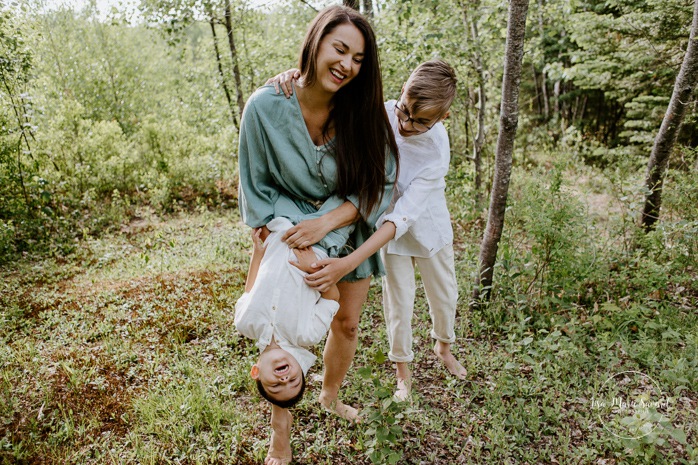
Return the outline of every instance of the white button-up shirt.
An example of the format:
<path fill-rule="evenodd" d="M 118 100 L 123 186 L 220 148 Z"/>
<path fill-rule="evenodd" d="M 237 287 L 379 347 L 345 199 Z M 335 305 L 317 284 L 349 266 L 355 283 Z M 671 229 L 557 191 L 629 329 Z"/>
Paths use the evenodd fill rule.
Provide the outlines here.
<path fill-rule="evenodd" d="M 448 172 L 450 160 L 450 146 L 447 132 L 443 124 L 439 122 L 430 131 L 408 137 L 402 137 L 398 130 L 399 121 L 394 112 L 396 101 L 391 99 L 385 105 L 399 150 L 400 163 L 398 180 L 391 204 L 384 215 L 377 221 L 377 227 L 386 221 L 392 221 L 396 226 L 395 237 L 385 246 L 387 252 L 393 254 L 427 258 L 432 256 L 445 246 L 453 243 L 453 232 L 445 195 L 445 176 Z"/>
<path fill-rule="evenodd" d="M 306 274 L 291 264 L 288 260 L 297 261 L 293 251 L 280 239 L 284 232 L 293 226 L 288 219 L 279 217 L 266 224 L 271 232 L 265 242 L 265 252 L 255 281 L 251 291 L 243 294 L 236 303 L 234 323 L 238 331 L 245 336 L 256 340 L 256 344 L 261 352 L 270 344 L 273 336 L 280 347 L 290 353 L 300 364 L 305 374 L 317 358 L 307 348 L 320 342 L 328 332 L 331 322 L 339 307 L 338 302 L 322 298 L 319 292 L 309 287 L 303 280 Z M 327 254 L 319 248 L 314 248 L 318 260 L 327 258 Z"/>

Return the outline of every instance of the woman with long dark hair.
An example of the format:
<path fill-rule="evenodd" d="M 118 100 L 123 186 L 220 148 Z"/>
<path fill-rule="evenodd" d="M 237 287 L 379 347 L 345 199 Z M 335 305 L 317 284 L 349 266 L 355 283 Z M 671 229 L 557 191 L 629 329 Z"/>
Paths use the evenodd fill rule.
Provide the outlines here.
<path fill-rule="evenodd" d="M 375 230 L 376 221 L 389 205 L 397 171 L 397 148 L 385 109 L 378 53 L 374 33 L 368 21 L 357 11 L 341 6 L 331 6 L 321 11 L 310 25 L 302 46 L 299 64 L 301 75 L 291 99 L 276 93 L 273 86 L 260 87 L 247 101 L 241 125 L 239 153 L 239 203 L 243 221 L 252 228 L 264 228 L 274 217 L 284 216 L 296 225 L 285 234 L 284 239 L 289 246 L 303 248 L 315 245 L 324 248 L 330 257 L 344 256 L 367 240 Z M 357 420 L 357 410 L 338 399 L 339 389 L 356 352 L 360 312 L 367 297 L 371 276 L 384 275 L 384 269 L 379 254 L 375 254 L 338 282 L 340 308 L 332 323 L 323 354 L 324 366 L 323 386 L 318 400 L 325 408 L 349 420 Z M 283 451 L 276 450 L 273 437 L 269 457 L 290 457 L 290 445 L 282 444 Z M 290 414 L 274 412 L 278 424 L 290 426 Z"/>

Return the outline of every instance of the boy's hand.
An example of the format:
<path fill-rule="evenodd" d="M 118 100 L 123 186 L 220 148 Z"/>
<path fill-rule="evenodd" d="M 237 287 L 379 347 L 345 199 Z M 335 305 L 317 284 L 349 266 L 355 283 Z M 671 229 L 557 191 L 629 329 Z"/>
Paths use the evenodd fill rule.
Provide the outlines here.
<path fill-rule="evenodd" d="M 338 282 L 353 269 L 346 256 L 342 258 L 329 258 L 322 260 L 316 260 L 312 265 L 313 274 L 308 274 L 304 279 L 309 286 L 321 292 L 325 292 Z"/>
<path fill-rule="evenodd" d="M 290 261 L 291 264 L 296 267 L 302 271 L 307 273 L 311 273 L 317 270 L 311 266 L 313 263 L 317 262 L 317 258 L 314 251 L 313 251 L 312 247 L 307 247 L 305 248 L 294 248 L 293 252 L 296 257 L 298 262 Z"/>
<path fill-rule="evenodd" d="M 300 79 L 300 70 L 293 68 L 276 75 L 265 82 L 265 85 L 273 84 L 276 92 L 278 95 L 280 92 L 280 87 L 287 99 L 291 96 L 293 92 L 292 85 L 292 81 Z"/>

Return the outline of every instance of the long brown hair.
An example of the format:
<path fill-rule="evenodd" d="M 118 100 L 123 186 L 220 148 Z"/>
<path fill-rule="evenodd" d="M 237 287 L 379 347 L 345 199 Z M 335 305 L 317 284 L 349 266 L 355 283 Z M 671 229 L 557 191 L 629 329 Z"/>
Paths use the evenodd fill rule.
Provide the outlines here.
<path fill-rule="evenodd" d="M 398 150 L 385 109 L 378 52 L 374 33 L 368 21 L 357 11 L 347 7 L 336 5 L 325 8 L 318 14 L 309 27 L 301 49 L 299 65 L 303 78 L 307 84 L 314 84 L 316 77 L 316 60 L 322 39 L 339 25 L 348 23 L 354 25 L 363 35 L 365 47 L 360 70 L 357 76 L 334 95 L 332 110 L 323 130 L 327 133 L 330 122 L 334 122 L 335 134 L 334 150 L 337 167 L 337 195 L 344 197 L 355 193 L 359 198 L 359 211 L 367 217 L 381 201 L 386 180 L 387 148 L 391 151 L 398 164 Z"/>

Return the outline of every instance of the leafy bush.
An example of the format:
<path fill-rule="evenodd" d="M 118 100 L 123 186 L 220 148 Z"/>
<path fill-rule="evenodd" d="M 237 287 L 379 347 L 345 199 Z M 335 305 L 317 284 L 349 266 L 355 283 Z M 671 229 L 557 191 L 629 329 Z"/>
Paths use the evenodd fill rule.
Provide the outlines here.
<path fill-rule="evenodd" d="M 521 183 L 508 211 L 506 235 L 503 239 L 501 260 L 499 264 L 501 276 L 499 286 L 510 295 L 512 290 L 528 304 L 537 307 L 549 308 L 562 302 L 579 303 L 586 299 L 586 287 L 590 281 L 597 281 L 604 272 L 604 265 L 597 259 L 598 253 L 596 237 L 598 233 L 590 222 L 585 207 L 576 198 L 563 188 L 562 166 L 557 166 L 548 172 L 542 172 L 536 177 L 529 177 L 515 180 Z"/>

